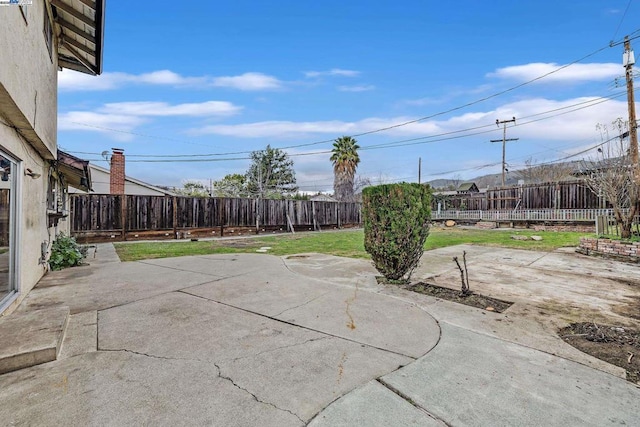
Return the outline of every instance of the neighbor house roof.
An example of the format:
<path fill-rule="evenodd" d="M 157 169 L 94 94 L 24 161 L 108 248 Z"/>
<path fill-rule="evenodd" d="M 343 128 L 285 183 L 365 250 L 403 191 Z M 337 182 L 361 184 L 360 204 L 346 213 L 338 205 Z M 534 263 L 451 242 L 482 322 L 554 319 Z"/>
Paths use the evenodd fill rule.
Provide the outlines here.
<path fill-rule="evenodd" d="M 102 74 L 102 65 L 104 34 L 105 0 L 50 0 L 54 22 L 60 27 L 58 49 L 58 62 L 61 67 L 93 75 Z"/>
<path fill-rule="evenodd" d="M 465 182 L 460 185 L 457 190 L 459 192 L 477 192 L 479 191 L 477 185 L 473 182 Z"/>
<path fill-rule="evenodd" d="M 139 180 L 131 177 L 127 175 L 125 178 L 125 184 L 130 183 L 155 191 L 162 193 L 166 195 L 171 196 L 175 195 L 175 193 L 164 188 L 159 187 Z M 110 175 L 110 169 L 104 168 L 92 163 L 90 167 L 97 170 Z"/>

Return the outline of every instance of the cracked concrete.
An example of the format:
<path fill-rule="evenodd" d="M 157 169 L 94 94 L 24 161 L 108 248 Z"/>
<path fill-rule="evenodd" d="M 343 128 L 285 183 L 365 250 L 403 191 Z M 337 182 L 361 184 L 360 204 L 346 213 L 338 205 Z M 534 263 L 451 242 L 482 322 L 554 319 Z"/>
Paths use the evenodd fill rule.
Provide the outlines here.
<path fill-rule="evenodd" d="M 566 424 L 601 425 L 613 422 L 635 425 L 635 402 L 640 401 L 640 390 L 607 372 L 621 375 L 609 365 L 579 353 L 549 333 L 548 324 L 538 323 L 525 310 L 539 308 L 518 302 L 504 314 L 491 313 L 377 284 L 370 262 L 313 254 L 280 258 L 258 254 L 198 256 L 118 264 L 111 245 L 100 245 L 95 265 L 53 273 L 45 277 L 20 310 L 62 305 L 70 307 L 71 313 L 59 360 L 0 376 L 0 419 L 10 425 L 200 425 L 259 426 L 450 425 L 557 425 L 558 420 Z M 557 271 L 563 265 L 586 279 L 583 290 L 604 278 L 605 287 L 624 286 L 614 265 L 597 263 L 593 271 L 586 271 L 581 259 L 565 254 L 546 254 L 464 246 L 429 252 L 414 277 L 445 277 L 455 271 L 450 256 L 467 249 L 471 279 L 486 264 L 485 275 L 496 275 L 494 292 L 516 292 L 510 284 L 520 274 L 533 274 L 539 280 L 564 280 L 572 274 Z M 640 281 L 639 273 L 621 267 L 619 271 Z M 599 414 L 581 410 L 586 404 L 601 409 Z M 477 276 L 477 289 L 486 285 Z M 569 292 L 569 287 L 558 286 L 559 292 Z"/>
<path fill-rule="evenodd" d="M 236 387 L 241 390 L 244 391 L 253 397 L 255 401 L 267 405 L 272 406 L 272 407 L 281 411 L 287 412 L 299 419 L 302 424 L 306 422 L 297 414 L 287 409 L 281 408 L 277 406 L 270 402 L 264 401 L 260 399 L 254 394 L 248 390 L 239 385 L 231 378 L 223 375 L 220 367 L 216 364 L 214 364 L 218 370 L 218 376 L 223 379 L 227 380 Z"/>

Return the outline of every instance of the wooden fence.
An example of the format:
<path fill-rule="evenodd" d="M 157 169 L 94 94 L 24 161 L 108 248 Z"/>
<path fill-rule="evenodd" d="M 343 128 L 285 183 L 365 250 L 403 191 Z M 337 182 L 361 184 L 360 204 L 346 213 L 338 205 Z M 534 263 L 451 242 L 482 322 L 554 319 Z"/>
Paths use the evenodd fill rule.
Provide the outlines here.
<path fill-rule="evenodd" d="M 619 238 L 621 234 L 620 226 L 616 220 L 613 211 L 597 216 L 595 221 L 596 227 L 596 234 L 599 236 L 605 236 Z M 631 228 L 632 234 L 640 235 L 640 216 L 635 216 L 632 222 L 632 226 Z M 628 214 L 627 209 L 625 213 Z"/>
<path fill-rule="evenodd" d="M 357 203 L 327 202 L 295 200 L 284 200 L 225 198 L 202 198 L 186 197 L 98 195 L 71 195 L 70 208 L 71 232 L 75 237 L 93 241 L 150 237 L 167 237 L 174 238 L 191 236 L 257 233 L 278 230 L 315 229 L 356 226 L 361 224 L 361 205 Z"/>
<path fill-rule="evenodd" d="M 433 201 L 433 210 L 437 210 L 439 202 L 441 210 L 478 210 L 485 211 L 494 210 L 535 209 L 597 209 L 610 207 L 582 181 L 569 181 L 567 182 L 534 184 L 493 189 L 488 190 L 484 193 L 476 193 L 445 195 L 434 194 Z"/>

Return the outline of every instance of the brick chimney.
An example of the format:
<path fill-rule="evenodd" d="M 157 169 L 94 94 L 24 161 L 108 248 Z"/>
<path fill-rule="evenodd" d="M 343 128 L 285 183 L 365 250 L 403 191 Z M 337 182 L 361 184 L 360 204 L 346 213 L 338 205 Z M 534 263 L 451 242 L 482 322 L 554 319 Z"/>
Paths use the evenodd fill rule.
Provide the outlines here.
<path fill-rule="evenodd" d="M 125 193 L 125 158 L 123 149 L 116 148 L 112 148 L 112 152 L 110 168 L 110 194 L 116 194 L 121 195 Z"/>

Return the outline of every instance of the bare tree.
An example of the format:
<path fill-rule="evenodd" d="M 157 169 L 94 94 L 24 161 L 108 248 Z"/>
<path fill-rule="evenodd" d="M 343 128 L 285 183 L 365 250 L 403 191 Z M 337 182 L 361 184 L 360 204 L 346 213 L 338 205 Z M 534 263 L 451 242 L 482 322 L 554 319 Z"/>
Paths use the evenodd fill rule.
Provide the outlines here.
<path fill-rule="evenodd" d="M 358 202 L 362 202 L 362 191 L 364 188 L 372 185 L 371 178 L 358 175 L 355 177 L 354 186 L 354 200 Z"/>
<path fill-rule="evenodd" d="M 175 193 L 183 196 L 194 197 L 211 197 L 205 185 L 201 182 L 194 180 L 187 180 L 183 182 L 183 187 L 179 189 L 174 190 Z"/>
<path fill-rule="evenodd" d="M 471 295 L 472 293 L 470 290 L 469 283 L 467 266 L 466 257 L 466 251 L 463 251 L 463 260 L 464 270 L 461 266 L 457 256 L 453 257 L 453 260 L 456 264 L 460 272 L 461 276 L 461 291 L 460 296 L 465 297 Z"/>
<path fill-rule="evenodd" d="M 619 133 L 611 139 L 609 135 L 609 128 L 605 125 L 598 125 L 604 143 L 598 150 L 597 156 L 584 165 L 584 169 L 588 172 L 586 182 L 591 190 L 602 196 L 611 204 L 614 211 L 615 219 L 621 230 L 621 238 L 626 239 L 630 238 L 634 218 L 638 211 L 638 204 L 640 200 L 640 188 L 637 183 L 637 165 L 633 163 L 628 151 L 628 143 L 624 140 L 629 133 L 624 131 L 628 128 L 628 123 L 619 118 L 613 124 L 614 130 Z"/>
<path fill-rule="evenodd" d="M 573 177 L 573 169 L 570 163 L 537 164 L 537 160 L 530 158 L 525 161 L 525 168 L 515 171 L 516 176 L 527 184 L 533 184 L 547 182 L 559 182 Z"/>
<path fill-rule="evenodd" d="M 450 180 L 450 190 L 456 190 L 459 188 L 463 181 L 461 175 L 459 174 L 454 174 Z"/>

